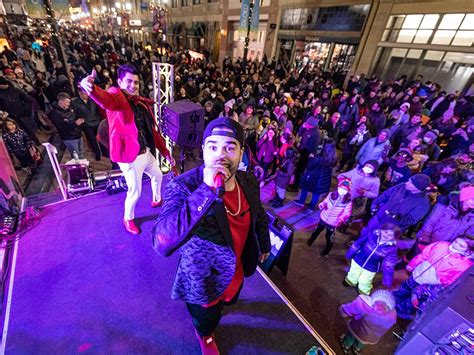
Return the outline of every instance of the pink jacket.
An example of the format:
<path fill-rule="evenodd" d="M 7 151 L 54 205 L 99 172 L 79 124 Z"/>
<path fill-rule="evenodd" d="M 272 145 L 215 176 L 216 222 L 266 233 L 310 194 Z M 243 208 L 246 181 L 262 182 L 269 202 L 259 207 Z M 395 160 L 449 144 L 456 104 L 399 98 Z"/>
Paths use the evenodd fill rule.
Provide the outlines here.
<path fill-rule="evenodd" d="M 471 260 L 459 254 L 450 252 L 449 249 L 450 242 L 441 241 L 433 243 L 425 247 L 423 251 L 411 260 L 406 269 L 414 270 L 419 264 L 426 261 L 433 266 L 442 285 L 445 286 L 452 284 L 462 273 L 472 265 Z"/>
<path fill-rule="evenodd" d="M 319 205 L 320 211 L 321 209 L 320 217 L 324 222 L 331 226 L 338 227 L 344 224 L 348 220 L 351 215 L 352 211 L 352 202 L 343 203 L 341 197 L 336 200 L 331 199 L 331 192 L 327 196 Z"/>
<path fill-rule="evenodd" d="M 110 155 L 112 161 L 125 163 L 129 163 L 134 161 L 139 153 L 138 130 L 135 123 L 133 111 L 127 99 L 119 87 L 112 87 L 105 91 L 95 85 L 90 97 L 101 107 L 106 110 L 107 117 L 109 124 L 109 133 Z M 156 125 L 152 122 L 155 145 L 163 156 L 167 158 L 171 156 L 170 153 L 166 147 L 166 143 L 164 139 L 161 135 Z M 151 108 L 147 105 L 142 104 L 151 112 Z"/>

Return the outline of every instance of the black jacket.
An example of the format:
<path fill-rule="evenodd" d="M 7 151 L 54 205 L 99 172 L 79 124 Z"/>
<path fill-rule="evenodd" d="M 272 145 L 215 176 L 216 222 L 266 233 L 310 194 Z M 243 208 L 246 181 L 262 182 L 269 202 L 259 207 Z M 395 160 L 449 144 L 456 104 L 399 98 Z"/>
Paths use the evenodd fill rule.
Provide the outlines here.
<path fill-rule="evenodd" d="M 70 107 L 69 109 L 65 110 L 58 106 L 57 103 L 53 103 L 53 108 L 49 114 L 50 119 L 57 129 L 60 136 L 63 140 L 69 140 L 80 139 L 82 135 L 82 127 L 77 125 L 76 125 L 75 121 L 78 119 L 75 114 L 74 110 Z"/>
<path fill-rule="evenodd" d="M 172 298 L 195 304 L 207 304 L 213 301 L 223 294 L 234 276 L 236 265 L 236 257 L 234 251 L 232 237 L 224 205 L 216 201 L 216 193 L 203 182 L 203 165 L 175 178 L 167 185 L 165 193 L 165 202 L 152 230 L 153 247 L 160 255 L 169 256 L 179 248 L 181 256 L 172 291 Z M 268 253 L 271 248 L 267 215 L 260 202 L 260 194 L 258 182 L 252 174 L 237 170 L 236 178 L 244 193 L 250 206 L 251 220 L 251 225 L 241 258 L 245 276 L 250 276 L 255 272 L 259 254 Z"/>
<path fill-rule="evenodd" d="M 8 112 L 10 117 L 16 119 L 26 117 L 30 117 L 31 113 L 31 107 L 32 98 L 27 95 L 26 93 L 21 90 L 16 88 L 10 83 L 8 88 L 4 90 L 0 90 L 0 110 Z"/>
<path fill-rule="evenodd" d="M 75 113 L 77 118 L 85 118 L 85 126 L 94 127 L 99 125 L 101 119 L 97 108 L 97 104 L 91 99 L 88 100 L 86 104 L 81 98 L 76 98 L 72 101 L 71 105 Z"/>

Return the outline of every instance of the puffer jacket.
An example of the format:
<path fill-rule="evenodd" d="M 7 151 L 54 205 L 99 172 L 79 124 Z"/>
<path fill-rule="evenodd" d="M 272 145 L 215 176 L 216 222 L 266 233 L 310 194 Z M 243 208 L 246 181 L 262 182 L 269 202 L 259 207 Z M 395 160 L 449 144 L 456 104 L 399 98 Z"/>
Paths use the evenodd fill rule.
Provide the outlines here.
<path fill-rule="evenodd" d="M 428 244 L 440 241 L 446 241 L 450 242 L 458 237 L 465 235 L 474 235 L 474 212 L 472 209 L 466 213 L 461 213 L 461 206 L 459 200 L 459 193 L 452 193 L 450 196 L 450 200 L 448 205 L 437 203 L 425 221 L 422 228 L 417 235 L 418 240 L 423 244 Z"/>
<path fill-rule="evenodd" d="M 452 284 L 466 270 L 472 266 L 472 262 L 469 258 L 457 253 L 453 253 L 449 249 L 450 242 L 443 241 L 430 244 L 419 254 L 411 260 L 407 266 L 407 269 L 413 269 L 416 275 L 416 271 L 415 268 L 423 263 L 423 264 L 428 263 L 435 271 L 441 285 L 446 286 Z M 425 265 L 420 266 L 425 268 Z"/>
<path fill-rule="evenodd" d="M 395 241 L 381 244 L 380 241 L 380 230 L 373 230 L 362 234 L 360 238 L 352 244 L 346 254 L 346 258 L 350 259 L 354 259 L 355 262 L 364 269 L 371 272 L 383 271 L 383 284 L 387 287 L 391 287 L 393 279 L 394 270 L 397 260 L 397 246 Z"/>
<path fill-rule="evenodd" d="M 377 175 L 373 176 L 366 176 L 358 166 L 356 168 L 338 175 L 338 180 L 342 178 L 346 178 L 351 180 L 351 198 L 354 199 L 358 197 L 375 198 L 379 195 L 380 185 L 380 179 Z M 360 188 L 366 191 L 363 194 L 359 193 Z"/>
<path fill-rule="evenodd" d="M 350 218 L 352 211 L 352 202 L 344 203 L 342 197 L 339 197 L 335 200 L 331 198 L 331 192 L 319 205 L 321 212 L 320 217 L 327 225 L 338 227 L 345 223 Z"/>

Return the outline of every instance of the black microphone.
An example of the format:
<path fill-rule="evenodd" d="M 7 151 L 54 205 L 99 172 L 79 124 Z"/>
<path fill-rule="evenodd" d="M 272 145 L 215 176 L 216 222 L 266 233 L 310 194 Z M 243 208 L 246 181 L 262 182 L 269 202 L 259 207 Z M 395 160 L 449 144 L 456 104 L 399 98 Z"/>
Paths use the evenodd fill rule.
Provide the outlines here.
<path fill-rule="evenodd" d="M 214 187 L 216 191 L 216 195 L 218 200 L 222 200 L 222 198 L 225 192 L 225 176 L 221 173 L 217 173 L 214 178 Z"/>

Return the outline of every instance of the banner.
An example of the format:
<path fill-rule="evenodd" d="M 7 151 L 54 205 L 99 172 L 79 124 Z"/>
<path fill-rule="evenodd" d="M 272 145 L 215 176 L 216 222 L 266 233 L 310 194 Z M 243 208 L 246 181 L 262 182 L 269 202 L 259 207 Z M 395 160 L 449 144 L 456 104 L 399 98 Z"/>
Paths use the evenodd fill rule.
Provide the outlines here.
<path fill-rule="evenodd" d="M 239 37 L 246 37 L 247 35 L 248 25 L 250 10 L 250 1 L 252 0 L 242 0 L 242 5 L 240 17 L 239 26 L 238 31 Z"/>
<path fill-rule="evenodd" d="M 251 24 L 251 39 L 255 41 L 257 40 L 258 36 L 259 20 L 260 0 L 254 0 L 252 13 Z"/>

